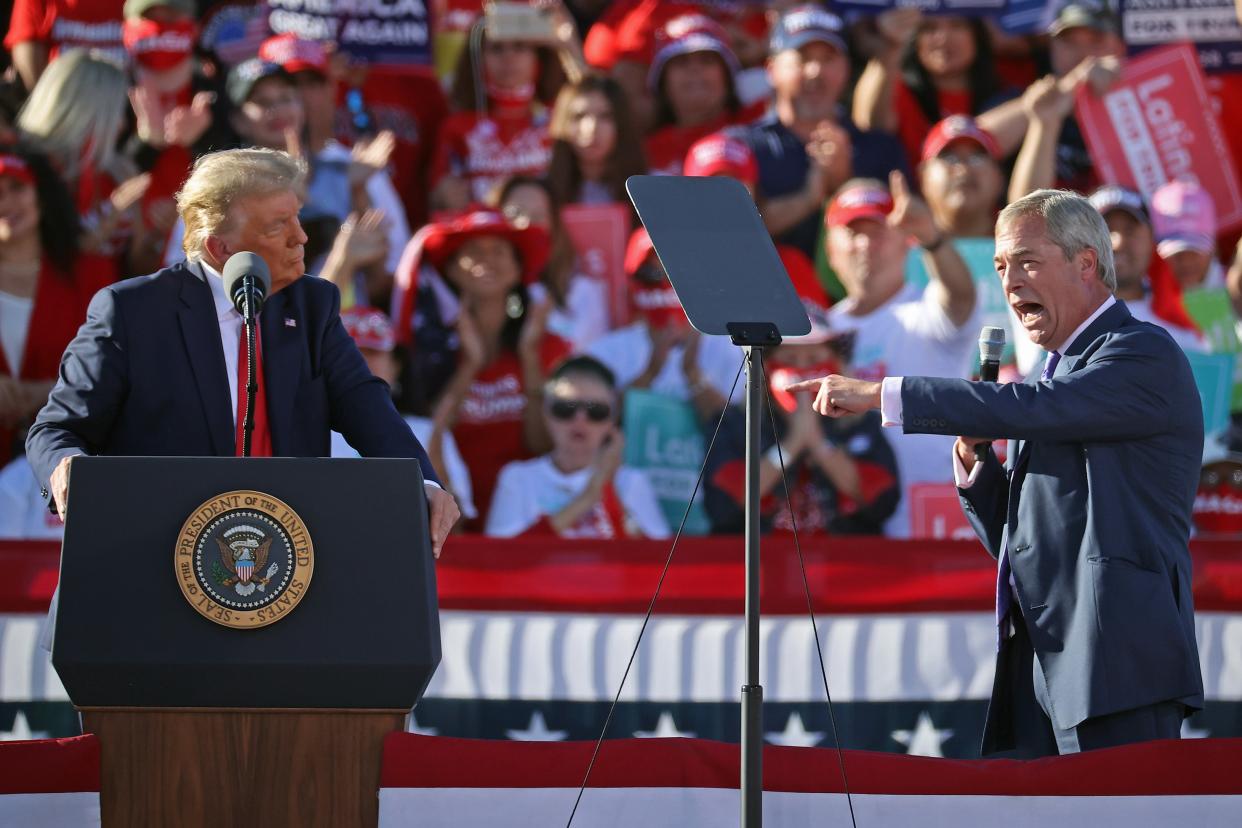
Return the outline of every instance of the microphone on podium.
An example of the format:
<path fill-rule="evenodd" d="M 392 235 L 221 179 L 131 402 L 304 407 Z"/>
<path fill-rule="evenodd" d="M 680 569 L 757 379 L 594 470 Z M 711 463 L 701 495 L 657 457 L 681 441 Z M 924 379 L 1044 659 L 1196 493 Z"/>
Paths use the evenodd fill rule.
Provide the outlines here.
<path fill-rule="evenodd" d="M 1004 328 L 995 326 L 984 326 L 979 337 L 980 369 L 980 381 L 997 382 L 1000 364 L 1006 340 Z M 991 446 L 991 441 L 977 444 L 975 448 L 976 459 L 982 461 Z"/>
<path fill-rule="evenodd" d="M 270 271 L 265 261 L 258 255 L 252 252 L 239 252 L 232 255 L 225 264 L 222 273 L 226 294 L 232 301 L 235 307 L 248 324 L 258 314 L 271 287 L 271 278 Z"/>

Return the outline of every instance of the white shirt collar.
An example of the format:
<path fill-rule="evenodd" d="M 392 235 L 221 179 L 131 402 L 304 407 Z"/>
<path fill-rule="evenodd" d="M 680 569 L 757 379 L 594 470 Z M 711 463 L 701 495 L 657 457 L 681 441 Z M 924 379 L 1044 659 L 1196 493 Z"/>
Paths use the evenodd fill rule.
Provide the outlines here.
<path fill-rule="evenodd" d="M 189 263 L 191 270 L 197 265 L 199 277 L 204 279 L 211 290 L 219 322 L 241 317 L 225 292 L 222 275 L 204 260 L 199 259 Z"/>
<path fill-rule="evenodd" d="M 1054 350 L 1064 356 L 1065 349 L 1072 345 L 1079 336 L 1099 317 L 1109 308 L 1117 303 L 1115 297 L 1110 294 L 1100 305 L 1073 333 Z"/>

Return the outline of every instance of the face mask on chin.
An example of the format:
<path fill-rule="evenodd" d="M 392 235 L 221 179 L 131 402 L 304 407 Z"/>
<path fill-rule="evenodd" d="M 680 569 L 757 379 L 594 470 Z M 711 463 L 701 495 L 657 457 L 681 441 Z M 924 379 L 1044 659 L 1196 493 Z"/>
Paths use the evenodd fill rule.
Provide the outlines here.
<path fill-rule="evenodd" d="M 799 381 L 815 379 L 839 372 L 840 364 L 835 360 L 830 359 L 804 367 L 787 366 L 775 361 L 768 361 L 766 368 L 770 391 L 777 406 L 787 414 L 793 413 L 798 408 L 798 399 L 796 395 L 784 390 L 785 386 Z"/>

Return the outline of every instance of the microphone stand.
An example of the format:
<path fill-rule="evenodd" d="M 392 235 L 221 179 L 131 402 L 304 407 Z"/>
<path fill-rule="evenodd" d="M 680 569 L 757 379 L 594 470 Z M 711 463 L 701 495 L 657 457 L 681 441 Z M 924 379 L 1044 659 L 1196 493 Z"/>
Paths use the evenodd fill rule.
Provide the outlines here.
<path fill-rule="evenodd" d="M 256 374 L 254 369 L 256 354 L 256 316 L 254 308 L 255 290 L 255 280 L 253 275 L 248 274 L 243 277 L 244 306 L 243 321 L 243 328 L 246 339 L 247 356 L 246 399 L 243 422 L 243 438 L 242 457 L 251 457 L 252 434 L 254 423 L 253 413 L 258 387 Z"/>

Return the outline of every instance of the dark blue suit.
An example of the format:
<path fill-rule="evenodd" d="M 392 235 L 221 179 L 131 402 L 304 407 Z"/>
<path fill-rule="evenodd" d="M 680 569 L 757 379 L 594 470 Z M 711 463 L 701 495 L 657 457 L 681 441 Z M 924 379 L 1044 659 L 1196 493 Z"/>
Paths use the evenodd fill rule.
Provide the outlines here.
<path fill-rule="evenodd" d="M 1184 353 L 1161 328 L 1135 320 L 1119 301 L 1068 345 L 1050 381 L 999 384 L 910 377 L 902 381 L 904 431 L 1012 440 L 1007 469 L 990 453 L 974 485 L 960 492 L 965 512 L 993 558 L 1008 550 L 1019 608 L 1037 661 L 1032 682 L 1056 730 L 1077 729 L 1084 721 L 1168 702 L 1194 709 L 1203 706 L 1203 689 L 1195 637 L 1188 542 L 1203 445 L 1202 406 Z"/>
<path fill-rule="evenodd" d="M 147 276 L 130 279 L 99 291 L 90 304 L 87 320 L 65 352 L 58 381 L 27 437 L 27 455 L 44 489 L 60 458 L 73 454 L 147 456 L 231 456 L 235 454 L 234 416 L 212 289 L 183 263 Z M 272 453 L 278 456 L 328 457 L 331 430 L 340 431 L 363 456 L 418 458 L 426 481 L 437 480 L 426 453 L 393 406 L 386 383 L 373 376 L 339 319 L 339 294 L 334 284 L 305 276 L 267 299 L 261 314 L 262 352 Z"/>

